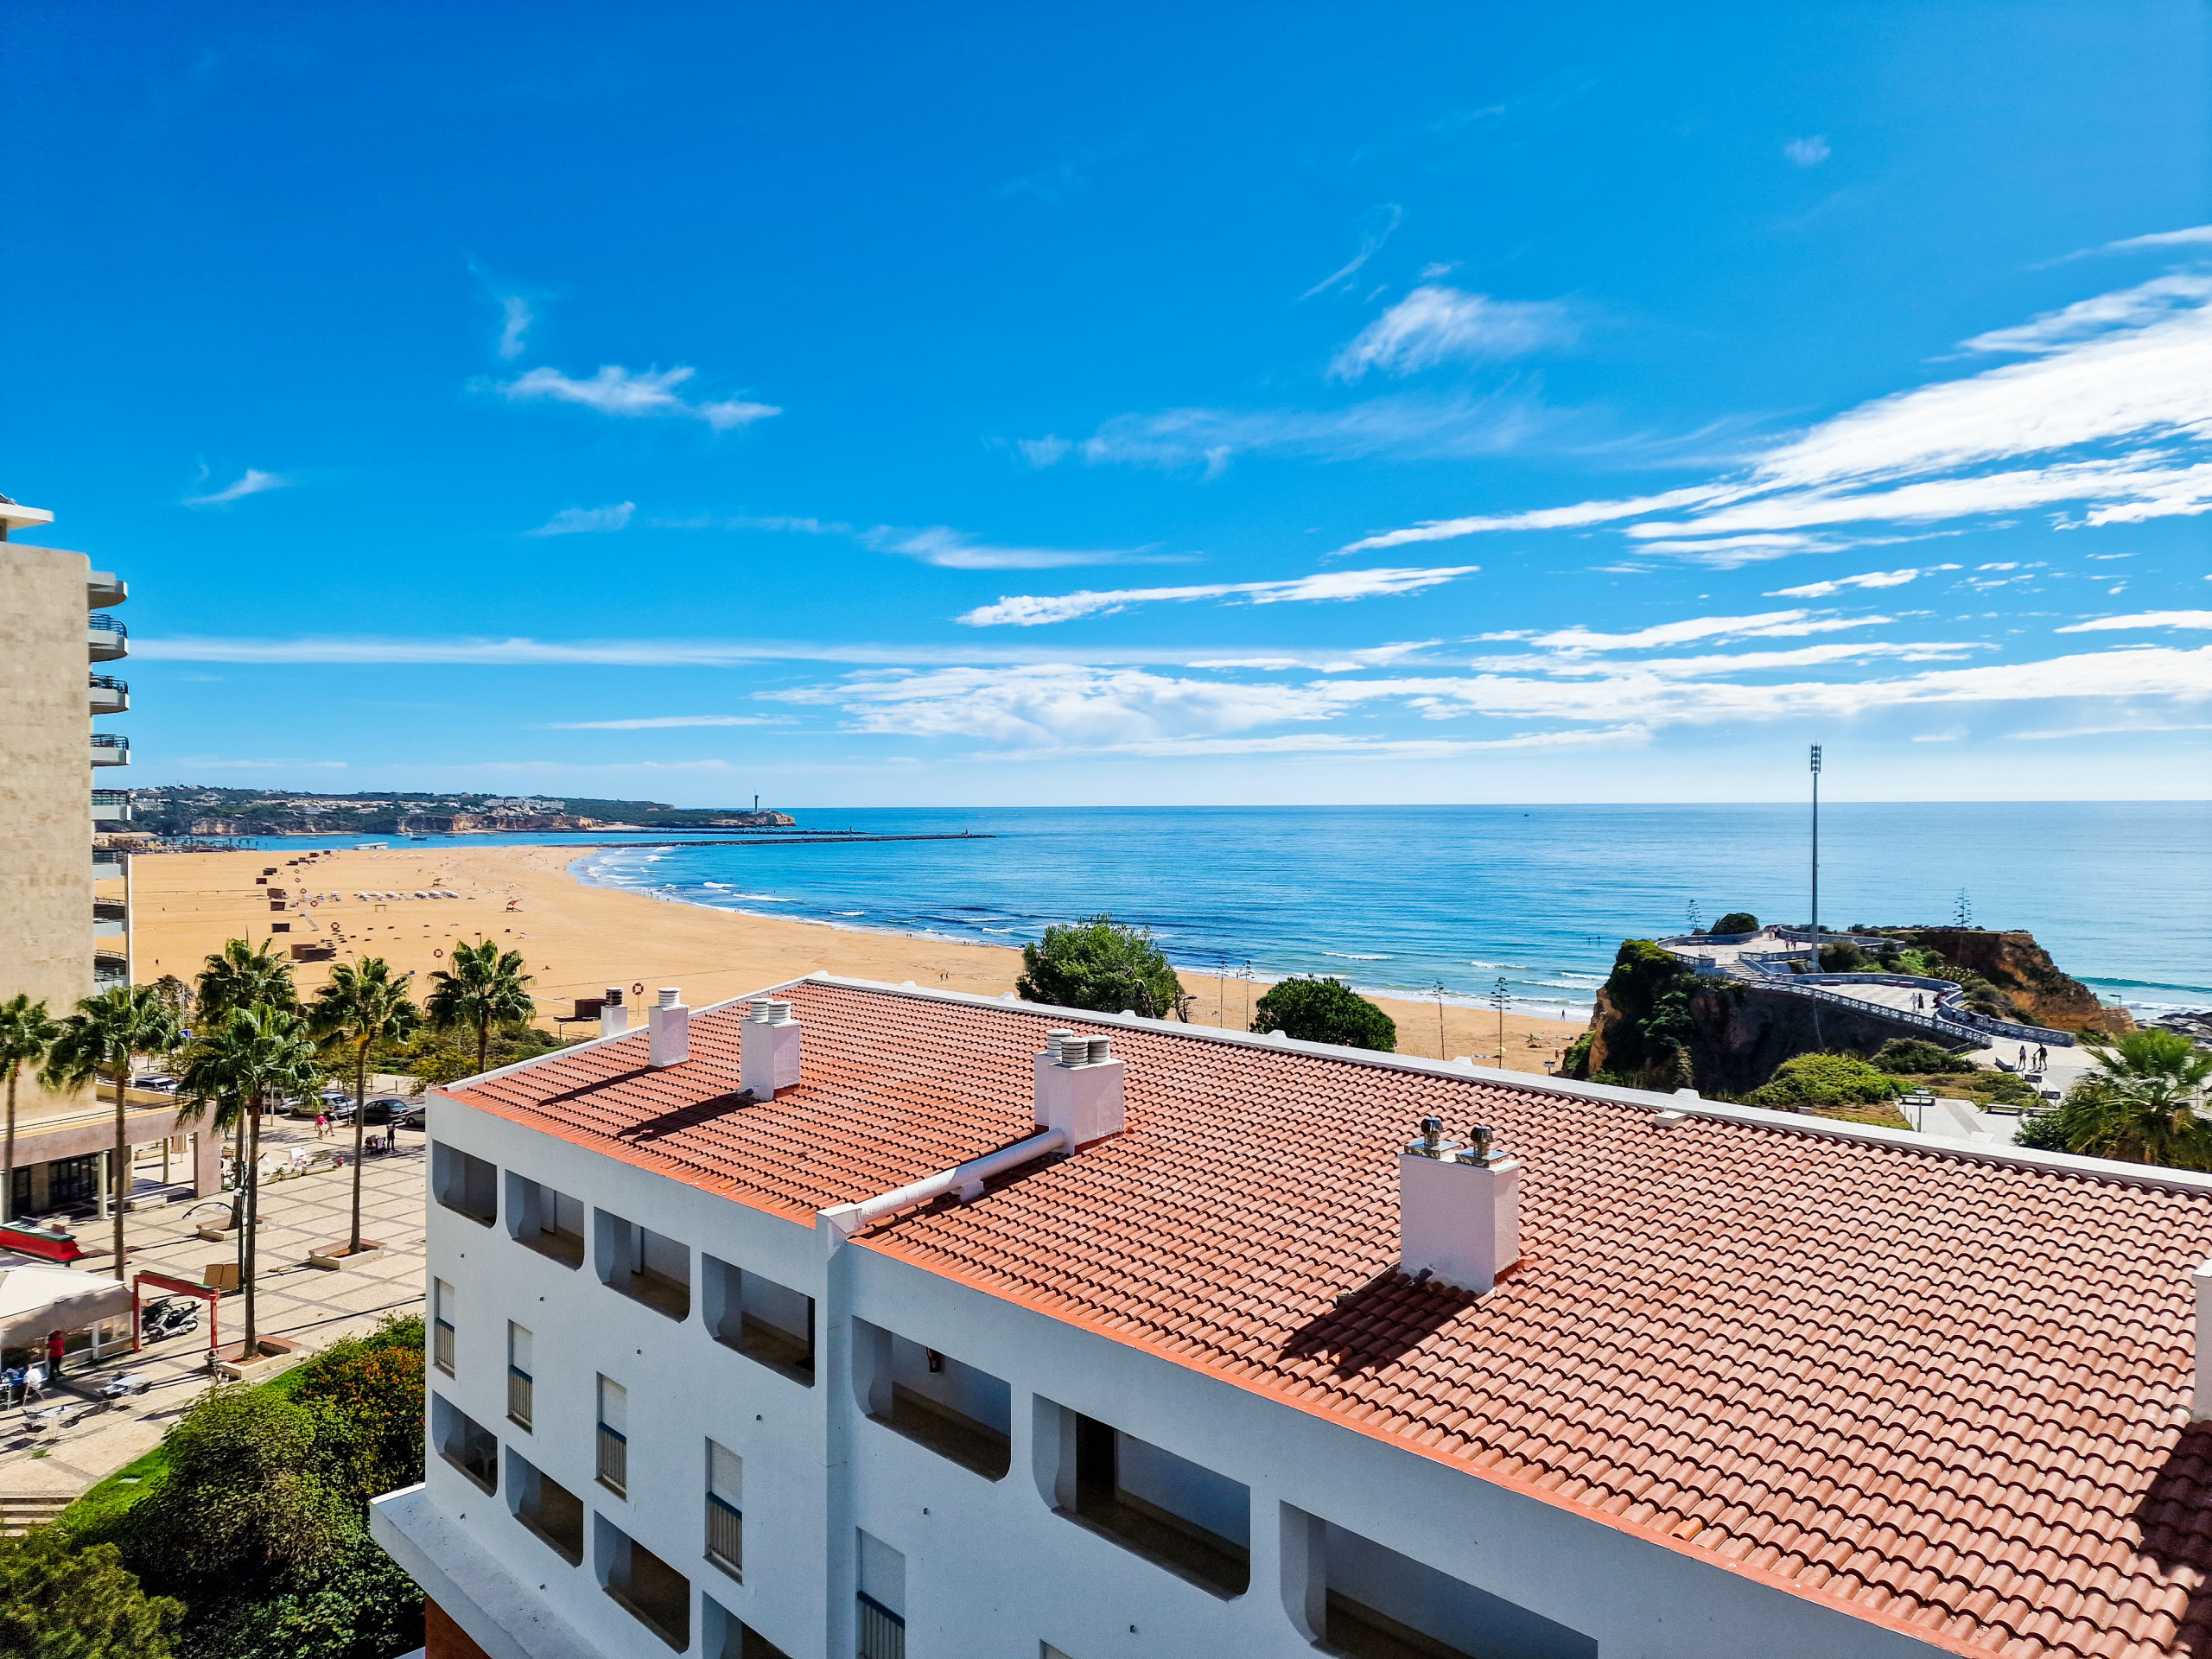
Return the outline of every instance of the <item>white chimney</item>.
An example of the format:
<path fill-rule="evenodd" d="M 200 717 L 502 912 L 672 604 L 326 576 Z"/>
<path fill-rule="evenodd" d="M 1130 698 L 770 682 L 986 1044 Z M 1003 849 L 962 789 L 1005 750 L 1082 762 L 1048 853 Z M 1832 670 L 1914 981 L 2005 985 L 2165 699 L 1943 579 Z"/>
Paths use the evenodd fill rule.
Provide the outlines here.
<path fill-rule="evenodd" d="M 620 1034 L 628 1029 L 629 1013 L 624 1004 L 622 989 L 619 987 L 610 987 L 606 989 L 600 1016 L 600 1035 L 603 1038 Z"/>
<path fill-rule="evenodd" d="M 1036 1058 L 1035 1118 L 1039 1128 L 1064 1129 L 1071 1149 L 1122 1131 L 1125 1127 L 1124 1065 L 1111 1055 L 1109 1035 L 1081 1036 L 1063 1028 L 1048 1033 L 1046 1052 Z"/>
<path fill-rule="evenodd" d="M 1520 1162 L 1491 1149 L 1491 1131 L 1478 1125 L 1465 1145 L 1443 1140 L 1440 1119 L 1422 1119 L 1422 1137 L 1401 1153 L 1401 1267 L 1409 1275 L 1427 1278 L 1479 1294 L 1491 1291 L 1498 1275 L 1520 1258 L 1519 1198 Z"/>
<path fill-rule="evenodd" d="M 690 1008 L 679 1001 L 680 991 L 677 988 L 660 988 L 657 1005 L 648 1010 L 648 1027 L 650 1034 L 650 1065 L 658 1069 L 683 1063 L 690 1059 Z"/>
<path fill-rule="evenodd" d="M 801 1081 L 803 1025 L 792 1017 L 791 1002 L 782 999 L 761 997 L 751 1001 L 749 1016 L 741 1026 L 741 1088 L 761 1101 L 772 1099 L 779 1090 L 795 1086 Z"/>
<path fill-rule="evenodd" d="M 2208 1262 L 2191 1273 L 2195 1300 L 2195 1381 L 2191 1414 L 2191 1421 L 2212 1421 L 2212 1262 Z"/>

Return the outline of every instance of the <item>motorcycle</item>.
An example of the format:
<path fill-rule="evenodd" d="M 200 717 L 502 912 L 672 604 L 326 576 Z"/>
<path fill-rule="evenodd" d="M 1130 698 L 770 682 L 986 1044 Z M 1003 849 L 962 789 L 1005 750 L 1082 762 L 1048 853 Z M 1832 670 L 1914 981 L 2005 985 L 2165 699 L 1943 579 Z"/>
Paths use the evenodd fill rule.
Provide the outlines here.
<path fill-rule="evenodd" d="M 197 1328 L 200 1317 L 198 1300 L 191 1298 L 166 1298 L 147 1305 L 141 1313 L 141 1337 L 143 1341 L 155 1341 L 189 1333 Z"/>

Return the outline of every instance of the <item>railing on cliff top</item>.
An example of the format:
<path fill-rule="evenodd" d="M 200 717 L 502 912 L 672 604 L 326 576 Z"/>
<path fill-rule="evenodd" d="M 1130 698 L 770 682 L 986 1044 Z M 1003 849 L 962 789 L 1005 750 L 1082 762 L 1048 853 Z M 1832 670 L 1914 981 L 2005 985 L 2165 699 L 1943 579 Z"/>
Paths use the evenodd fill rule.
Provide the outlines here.
<path fill-rule="evenodd" d="M 1967 1035 L 2066 1047 L 2077 1046 L 2074 1033 L 1985 1016 L 1963 1006 L 1964 989 L 1955 982 L 1926 976 L 1868 972 L 1793 973 L 1788 964 L 1808 960 L 1809 951 L 1738 952 L 1734 961 L 1752 972 L 1764 988 L 1826 1000 L 1902 1023 L 1957 1037 Z M 1700 972 L 1721 972 L 1718 961 L 1697 955 L 1698 944 L 1740 944 L 1766 934 L 1811 942 L 1810 932 L 1770 927 L 1752 934 L 1686 936 L 1658 942 L 1674 954 L 1697 961 Z M 1879 984 L 1929 992 L 1935 1007 L 1925 1014 L 1823 988 L 1837 984 Z M 1850 936 L 1830 935 L 1823 929 L 1822 940 L 1847 941 Z"/>

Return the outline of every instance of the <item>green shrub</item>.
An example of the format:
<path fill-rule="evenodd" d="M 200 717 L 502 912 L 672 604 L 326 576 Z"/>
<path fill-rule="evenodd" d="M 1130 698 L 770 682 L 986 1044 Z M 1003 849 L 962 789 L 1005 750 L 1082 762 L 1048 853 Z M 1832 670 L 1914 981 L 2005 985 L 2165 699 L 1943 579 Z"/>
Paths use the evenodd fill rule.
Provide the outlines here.
<path fill-rule="evenodd" d="M 1333 978 L 1293 977 L 1274 986 L 1255 1002 L 1251 1029 L 1257 1033 L 1280 1031 L 1295 1039 L 1387 1052 L 1395 1051 L 1395 1024 L 1378 1006 L 1360 996 L 1343 982 Z"/>
<path fill-rule="evenodd" d="M 1820 951 L 1821 970 L 1827 972 L 1858 972 L 1873 970 L 1878 965 L 1877 962 L 1853 941 L 1823 943 Z"/>
<path fill-rule="evenodd" d="M 1713 925 L 1711 931 L 1719 934 L 1746 933 L 1757 931 L 1760 925 L 1757 916 L 1746 912 L 1732 912 L 1723 916 Z"/>
<path fill-rule="evenodd" d="M 1582 1080 L 1588 1080 L 1591 1052 L 1594 1040 L 1594 1032 L 1586 1030 L 1576 1037 L 1563 1053 L 1559 1075 L 1567 1077 Z"/>
<path fill-rule="evenodd" d="M 1944 1075 L 1972 1073 L 1977 1070 L 1975 1064 L 1927 1039 L 1899 1038 L 1888 1040 L 1872 1058 L 1873 1065 L 1893 1075 Z"/>
<path fill-rule="evenodd" d="M 169 1598 L 147 1595 L 111 1544 L 73 1549 L 71 1539 L 57 1529 L 40 1527 L 15 1538 L 0 1539 L 0 1652 L 14 1659 L 172 1659 L 171 1634 L 185 1616 L 183 1604 Z"/>
<path fill-rule="evenodd" d="M 1811 1052 L 1784 1061 L 1770 1081 L 1749 1096 L 1751 1104 L 1787 1109 L 1883 1103 L 1892 1100 L 1904 1090 L 1898 1081 L 1854 1054 Z"/>
<path fill-rule="evenodd" d="M 2013 1143 L 2018 1147 L 2057 1152 L 2072 1151 L 2067 1128 L 2060 1120 L 2058 1114 L 2052 1112 L 2024 1118 L 2014 1131 Z"/>
<path fill-rule="evenodd" d="M 1110 1013 L 1131 1011 L 1147 1017 L 1164 1017 L 1175 1009 L 1183 994 L 1179 981 L 1148 930 L 1128 927 L 1102 913 L 1071 925 L 1048 926 L 1041 941 L 1023 946 L 1024 973 L 1017 979 L 1016 994 L 1024 1001 L 1068 1008 Z"/>
<path fill-rule="evenodd" d="M 289 1394 L 301 1405 L 325 1404 L 346 1425 L 349 1450 L 347 1473 L 352 1496 L 362 1503 L 421 1480 L 423 1474 L 424 1321 L 421 1314 L 390 1317 L 365 1337 L 338 1341 L 297 1369 Z"/>

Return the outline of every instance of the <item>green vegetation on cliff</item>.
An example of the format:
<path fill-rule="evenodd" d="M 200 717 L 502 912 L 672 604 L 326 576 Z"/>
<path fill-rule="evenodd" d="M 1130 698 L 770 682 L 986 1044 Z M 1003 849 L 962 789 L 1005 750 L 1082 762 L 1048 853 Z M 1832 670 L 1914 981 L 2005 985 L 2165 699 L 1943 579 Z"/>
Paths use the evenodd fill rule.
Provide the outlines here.
<path fill-rule="evenodd" d="M 1771 1080 L 1748 1096 L 1751 1104 L 1788 1110 L 1889 1102 L 1905 1091 L 1901 1081 L 1857 1055 L 1846 1052 L 1809 1052 L 1795 1056 L 1781 1065 Z"/>
<path fill-rule="evenodd" d="M 1651 940 L 1624 940 L 1608 980 L 1600 991 L 1592 1042 L 1572 1046 L 1566 1056 L 1567 1074 L 1623 1086 L 1669 1090 L 1691 1085 L 1697 1024 L 1692 1004 L 1700 995 L 1715 998 L 1729 994 L 1729 982 L 1703 976 Z"/>

